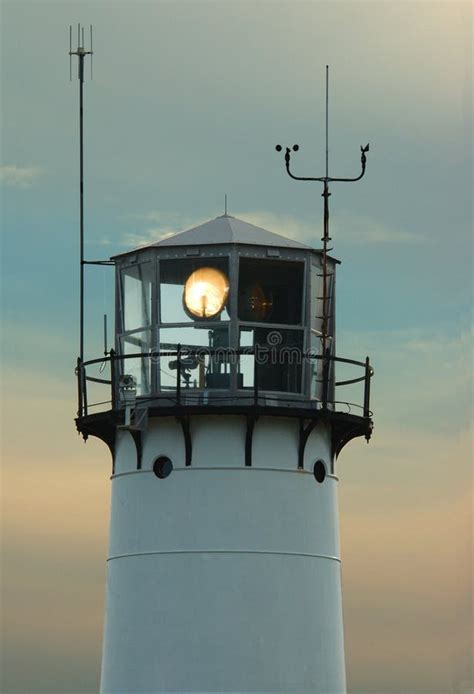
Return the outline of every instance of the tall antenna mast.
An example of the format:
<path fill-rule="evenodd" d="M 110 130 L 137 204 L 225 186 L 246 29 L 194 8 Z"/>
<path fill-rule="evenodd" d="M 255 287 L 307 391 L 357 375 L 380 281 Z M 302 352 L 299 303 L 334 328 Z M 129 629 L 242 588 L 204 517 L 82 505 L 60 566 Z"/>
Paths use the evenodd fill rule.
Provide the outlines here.
<path fill-rule="evenodd" d="M 285 164 L 288 175 L 295 180 L 304 181 L 317 181 L 323 183 L 323 191 L 322 196 L 324 200 L 323 227 L 323 236 L 321 239 L 323 243 L 323 293 L 322 300 L 323 304 L 322 313 L 322 344 L 323 354 L 327 354 L 329 312 L 328 277 L 327 260 L 328 246 L 331 239 L 329 235 L 329 197 L 331 194 L 329 191 L 329 182 L 354 182 L 359 180 L 365 175 L 366 161 L 366 154 L 369 150 L 369 143 L 365 147 L 361 146 L 361 165 L 362 169 L 360 175 L 354 178 L 338 178 L 329 176 L 329 66 L 326 66 L 326 102 L 325 125 L 325 176 L 319 177 L 301 177 L 293 175 L 290 170 L 290 156 L 291 149 L 296 153 L 299 149 L 299 145 L 294 145 L 292 148 L 286 147 L 285 158 Z M 282 151 L 282 146 L 277 144 L 276 149 L 278 152 Z"/>
<path fill-rule="evenodd" d="M 80 340 L 79 357 L 82 363 L 84 359 L 84 268 L 85 264 L 84 255 L 84 159 L 83 136 L 83 95 L 84 73 L 84 60 L 87 55 L 91 55 L 91 79 L 92 77 L 92 26 L 90 26 L 90 50 L 85 50 L 84 32 L 84 28 L 78 23 L 77 34 L 77 39 L 78 47 L 74 52 L 72 49 L 72 26 L 70 26 L 69 36 L 70 40 L 70 48 L 69 52 L 70 60 L 70 79 L 72 82 L 72 55 L 78 56 L 79 101 L 79 135 L 80 157 L 80 268 Z"/>
<path fill-rule="evenodd" d="M 328 177 L 329 173 L 329 67 L 330 66 L 326 65 L 326 102 L 325 125 L 326 151 L 326 171 L 325 176 Z"/>

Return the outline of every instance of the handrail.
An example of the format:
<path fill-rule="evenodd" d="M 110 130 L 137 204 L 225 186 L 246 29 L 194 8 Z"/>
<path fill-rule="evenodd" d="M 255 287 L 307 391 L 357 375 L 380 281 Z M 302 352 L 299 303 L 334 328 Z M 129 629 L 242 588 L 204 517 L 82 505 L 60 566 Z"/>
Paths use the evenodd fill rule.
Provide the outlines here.
<path fill-rule="evenodd" d="M 246 355 L 257 355 L 261 347 L 245 347 L 237 349 L 229 348 L 188 348 L 178 344 L 176 350 L 152 350 L 124 355 L 118 355 L 112 350 L 104 357 L 83 361 L 78 357 L 76 370 L 78 389 L 78 417 L 86 416 L 88 412 L 87 385 L 88 381 L 111 386 L 111 402 L 113 410 L 117 409 L 120 402 L 118 389 L 119 383 L 117 363 L 130 359 L 142 359 L 146 358 L 158 360 L 164 357 L 176 357 L 176 404 L 180 406 L 182 398 L 182 389 L 181 378 L 183 357 L 202 355 L 210 356 L 221 355 L 235 356 Z M 355 405 L 363 410 L 364 418 L 370 418 L 372 414 L 370 407 L 370 383 L 374 371 L 367 356 L 364 362 L 331 355 L 327 349 L 325 355 L 319 355 L 302 351 L 302 357 L 311 361 L 323 361 L 322 389 L 322 410 L 327 410 L 329 404 L 343 403 L 334 399 L 334 395 L 328 392 L 331 384 L 330 369 L 330 363 L 344 363 L 364 368 L 364 375 L 360 377 L 341 381 L 333 382 L 331 386 L 336 387 L 364 382 L 363 405 Z M 86 367 L 110 362 L 111 374 L 110 379 L 102 379 L 86 375 Z M 254 405 L 258 404 L 260 386 L 258 376 L 258 360 L 254 359 L 254 374 L 253 397 Z M 353 403 L 344 403 L 348 405 L 354 405 Z"/>
<path fill-rule="evenodd" d="M 107 356 L 82 362 L 82 367 L 86 367 L 95 364 L 102 363 L 114 360 L 119 361 L 128 359 L 148 357 L 152 358 L 178 356 L 178 350 L 170 351 L 171 350 L 161 351 L 153 349 L 146 352 L 141 352 L 124 355 L 110 354 Z M 259 352 L 259 348 L 245 347 L 237 349 L 231 348 L 214 348 L 202 347 L 191 349 L 178 345 L 180 347 L 181 355 L 192 356 L 205 354 L 210 356 L 227 354 L 234 355 L 252 355 Z M 366 361 L 361 361 L 330 355 L 316 355 L 311 352 L 307 353 L 303 349 L 302 353 L 303 357 L 312 360 L 326 360 L 366 367 Z"/>

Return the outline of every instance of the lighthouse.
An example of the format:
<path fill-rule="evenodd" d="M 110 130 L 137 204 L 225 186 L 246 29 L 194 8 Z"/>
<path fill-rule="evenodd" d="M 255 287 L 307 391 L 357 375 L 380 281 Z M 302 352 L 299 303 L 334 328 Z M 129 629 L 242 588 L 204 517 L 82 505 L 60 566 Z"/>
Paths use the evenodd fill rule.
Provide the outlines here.
<path fill-rule="evenodd" d="M 269 692 L 335 694 L 345 693 L 345 682 L 336 457 L 354 436 L 370 436 L 372 425 L 368 399 L 371 370 L 369 362 L 337 357 L 335 346 L 335 293 L 337 260 L 312 247 L 270 232 L 227 214 L 166 239 L 115 256 L 116 302 L 115 348 L 107 357 L 109 379 L 97 371 L 104 358 L 78 362 L 79 410 L 76 424 L 83 436 L 98 436 L 112 450 L 112 493 L 101 689 L 102 694 L 169 692 Z M 361 381 L 361 407 L 347 406 L 336 393 L 344 383 Z M 110 392 L 108 406 L 92 407 L 87 393 L 91 383 Z M 356 370 L 355 377 L 339 383 L 336 374 L 339 361 Z M 328 310 L 322 308 L 325 281 Z"/>
<path fill-rule="evenodd" d="M 371 437 L 370 384 L 373 371 L 369 361 L 340 356 L 336 350 L 336 271 L 339 261 L 329 254 L 329 183 L 358 181 L 365 173 L 367 147 L 361 147 L 362 172 L 355 178 L 330 178 L 328 168 L 328 69 L 326 73 L 326 171 L 323 177 L 297 177 L 290 169 L 291 152 L 299 146 L 284 149 L 286 172 L 294 180 L 323 182 L 324 209 L 322 247 L 317 249 L 226 214 L 162 240 L 103 260 L 91 261 L 84 258 L 83 94 L 85 56 L 92 57 L 92 26 L 89 51 L 85 47 L 84 29 L 78 25 L 78 48 L 73 52 L 71 27 L 69 56 L 78 58 L 80 169 L 80 341 L 76 370 L 78 395 L 76 425 L 85 440 L 94 435 L 111 449 L 111 507 L 101 685 L 101 694 L 209 693 L 260 694 L 345 694 L 345 679 L 336 461 L 343 447 L 357 436 Z M 85 268 L 90 264 L 115 267 L 114 348 L 108 349 L 106 316 L 104 323 L 104 355 L 85 359 Z M 357 402 L 342 393 L 347 386 L 361 388 Z M 341 367 L 354 372 L 337 376 Z"/>

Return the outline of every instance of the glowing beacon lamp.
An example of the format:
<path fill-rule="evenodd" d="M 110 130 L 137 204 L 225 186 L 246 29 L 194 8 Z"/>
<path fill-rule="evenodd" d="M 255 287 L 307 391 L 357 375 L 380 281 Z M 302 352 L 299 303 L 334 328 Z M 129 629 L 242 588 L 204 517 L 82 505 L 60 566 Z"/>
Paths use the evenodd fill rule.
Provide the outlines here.
<path fill-rule="evenodd" d="M 203 267 L 194 271 L 187 279 L 184 287 L 183 298 L 183 302 L 186 309 L 191 315 L 200 318 L 212 318 L 218 315 L 224 307 L 227 301 L 229 290 L 229 283 L 228 279 L 224 273 L 214 268 L 207 267 Z"/>

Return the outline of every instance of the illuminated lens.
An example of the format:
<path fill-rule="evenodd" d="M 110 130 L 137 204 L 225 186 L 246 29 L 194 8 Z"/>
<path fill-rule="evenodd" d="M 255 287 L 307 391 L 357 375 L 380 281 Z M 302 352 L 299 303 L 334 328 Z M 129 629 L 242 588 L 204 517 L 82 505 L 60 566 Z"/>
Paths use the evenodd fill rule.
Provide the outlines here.
<path fill-rule="evenodd" d="M 193 272 L 186 281 L 184 289 L 183 299 L 186 309 L 194 316 L 202 318 L 210 318 L 216 316 L 223 308 L 227 300 L 229 289 L 229 283 L 228 279 L 224 273 L 216 269 L 207 267 L 203 267 Z"/>

